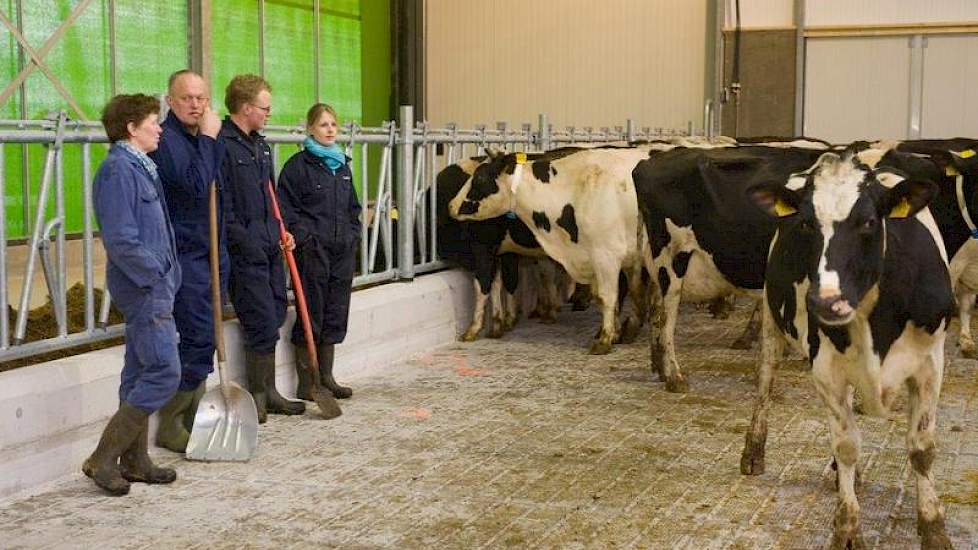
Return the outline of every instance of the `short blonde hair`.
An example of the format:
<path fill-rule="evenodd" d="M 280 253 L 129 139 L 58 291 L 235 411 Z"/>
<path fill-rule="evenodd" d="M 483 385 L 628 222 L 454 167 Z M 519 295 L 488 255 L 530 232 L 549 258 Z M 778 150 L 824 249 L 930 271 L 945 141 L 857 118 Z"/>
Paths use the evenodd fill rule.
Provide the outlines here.
<path fill-rule="evenodd" d="M 270 84 L 260 76 L 252 74 L 245 74 L 234 76 L 227 86 L 225 92 L 225 105 L 230 113 L 234 114 L 238 112 L 244 104 L 254 101 L 260 92 L 264 90 L 270 93 L 272 90 Z"/>

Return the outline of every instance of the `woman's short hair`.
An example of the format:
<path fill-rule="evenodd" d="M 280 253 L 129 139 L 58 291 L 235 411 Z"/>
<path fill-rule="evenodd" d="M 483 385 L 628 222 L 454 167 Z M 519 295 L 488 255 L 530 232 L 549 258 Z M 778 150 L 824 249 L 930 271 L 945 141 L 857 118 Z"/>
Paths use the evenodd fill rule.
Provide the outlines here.
<path fill-rule="evenodd" d="M 238 112 L 244 104 L 254 101 L 262 90 L 271 93 L 272 90 L 270 84 L 260 76 L 252 74 L 242 74 L 232 78 L 225 90 L 225 105 L 230 113 L 234 114 Z"/>
<path fill-rule="evenodd" d="M 339 118 L 335 110 L 331 105 L 323 103 L 316 103 L 307 111 L 306 123 L 307 129 L 310 129 L 317 123 L 323 112 L 327 112 L 331 114 L 335 121 L 339 122 Z"/>
<path fill-rule="evenodd" d="M 137 126 L 152 114 L 158 114 L 160 110 L 159 101 L 154 97 L 143 94 L 137 94 L 127 95 L 121 94 L 113 97 L 105 106 L 102 112 L 101 121 L 108 137 L 111 142 L 128 139 L 130 135 L 127 127 L 130 122 Z"/>

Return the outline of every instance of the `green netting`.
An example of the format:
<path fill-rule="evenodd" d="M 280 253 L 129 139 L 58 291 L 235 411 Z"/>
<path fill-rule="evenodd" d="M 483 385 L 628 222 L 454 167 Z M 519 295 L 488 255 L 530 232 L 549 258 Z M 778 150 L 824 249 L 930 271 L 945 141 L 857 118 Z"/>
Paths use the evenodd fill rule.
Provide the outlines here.
<path fill-rule="evenodd" d="M 248 73 L 259 74 L 259 13 L 257 0 L 213 0 L 212 6 L 211 30 L 212 28 L 211 49 L 213 73 L 212 78 L 212 106 L 220 112 L 226 114 L 227 110 L 224 106 L 224 89 L 232 77 L 238 74 Z"/>
<path fill-rule="evenodd" d="M 264 41 L 265 77 L 273 87 L 273 111 L 270 124 L 296 125 L 303 123 L 306 112 L 315 101 L 315 54 L 313 0 L 291 0 L 284 2 L 265 1 L 265 37 Z"/>
<path fill-rule="evenodd" d="M 115 0 L 117 67 L 117 89 L 119 93 L 132 93 L 139 92 L 154 95 L 165 93 L 167 80 L 174 71 L 188 67 L 187 2 L 174 1 L 166 2 L 148 2 L 144 0 Z"/>

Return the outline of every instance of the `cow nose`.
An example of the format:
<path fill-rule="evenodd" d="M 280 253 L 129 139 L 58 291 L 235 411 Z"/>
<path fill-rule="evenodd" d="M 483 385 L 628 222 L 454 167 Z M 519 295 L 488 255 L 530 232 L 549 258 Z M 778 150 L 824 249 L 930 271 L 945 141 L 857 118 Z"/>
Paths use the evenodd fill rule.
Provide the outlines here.
<path fill-rule="evenodd" d="M 818 318 L 829 323 L 833 322 L 846 320 L 854 311 L 848 301 L 843 298 L 841 293 L 838 289 L 826 288 L 820 288 L 817 293 L 813 292 L 809 293 L 809 301 L 812 309 Z"/>

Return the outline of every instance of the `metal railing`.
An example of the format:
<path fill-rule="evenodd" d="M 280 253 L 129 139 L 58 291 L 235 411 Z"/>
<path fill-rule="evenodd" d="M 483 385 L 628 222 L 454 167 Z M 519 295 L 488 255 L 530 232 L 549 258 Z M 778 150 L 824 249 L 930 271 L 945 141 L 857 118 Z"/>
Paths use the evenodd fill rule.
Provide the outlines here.
<path fill-rule="evenodd" d="M 41 144 L 47 148 L 33 215 L 24 207 L 24 228 L 31 224 L 23 279 L 12 337 L 8 309 L 8 264 L 12 242 L 8 242 L 6 208 L 0 208 L 0 362 L 16 359 L 122 336 L 124 324 L 108 325 L 111 298 L 102 281 L 102 299 L 96 315 L 94 243 L 97 237 L 93 226 L 92 185 L 93 174 L 92 145 L 109 146 L 100 124 L 69 120 L 63 111 L 43 120 L 0 120 L 0 197 L 6 197 L 5 150 L 6 145 Z M 426 123 L 414 123 L 412 106 L 401 106 L 397 122 L 385 122 L 381 127 L 369 128 L 347 123 L 337 140 L 355 160 L 354 169 L 358 171 L 359 196 L 364 208 L 356 287 L 397 280 L 411 280 L 416 275 L 447 267 L 438 257 L 436 208 L 437 202 L 436 175 L 441 169 L 466 157 L 482 155 L 489 146 L 508 151 L 539 151 L 570 144 L 622 143 L 693 134 L 691 122 L 685 130 L 644 127 L 636 129 L 631 120 L 620 126 L 555 129 L 542 114 L 535 129 L 525 123 L 516 130 L 499 121 L 493 129 L 481 124 L 472 129 L 462 129 L 453 124 L 434 129 Z M 84 292 L 84 329 L 69 334 L 67 288 L 64 155 L 66 147 L 80 148 L 83 231 L 70 237 L 81 238 Z M 42 270 L 57 327 L 56 336 L 26 342 L 29 307 L 38 260 Z M 265 131 L 276 167 L 288 147 L 298 148 L 306 134 L 304 127 L 268 126 Z M 29 204 L 29 182 L 23 180 L 24 204 Z M 49 207 L 54 194 L 54 209 Z"/>

